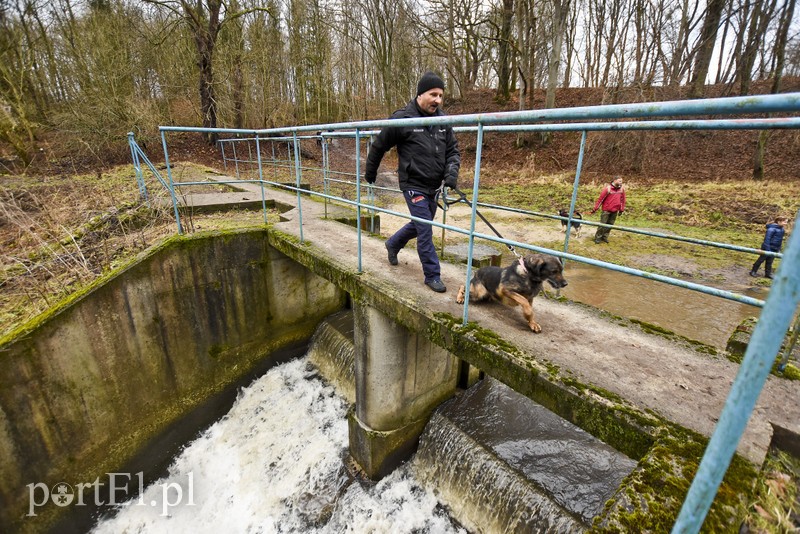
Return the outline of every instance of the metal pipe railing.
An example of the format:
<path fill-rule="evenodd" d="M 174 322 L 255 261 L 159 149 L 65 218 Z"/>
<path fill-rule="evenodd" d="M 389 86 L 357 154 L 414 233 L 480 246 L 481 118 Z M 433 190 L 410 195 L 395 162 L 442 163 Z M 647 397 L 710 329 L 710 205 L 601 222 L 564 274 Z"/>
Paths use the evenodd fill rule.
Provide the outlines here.
<path fill-rule="evenodd" d="M 482 150 L 484 133 L 490 131 L 581 131 L 581 157 L 588 132 L 616 130 L 800 129 L 800 119 L 793 117 L 772 117 L 768 119 L 680 120 L 650 120 L 654 118 L 697 115 L 800 113 L 800 92 L 776 95 L 604 106 L 551 109 L 468 115 L 350 122 L 257 130 L 192 128 L 164 126 L 160 128 L 169 182 L 178 228 L 181 233 L 165 136 L 166 132 L 183 131 L 208 132 L 262 136 L 290 135 L 294 146 L 295 187 L 274 184 L 297 192 L 297 207 L 300 214 L 300 239 L 303 240 L 301 191 L 355 207 L 358 215 L 358 268 L 361 272 L 361 208 L 428 224 L 468 235 L 469 245 L 465 286 L 468 293 L 471 276 L 474 240 L 479 238 L 646 278 L 763 308 L 738 374 L 672 532 L 697 532 L 702 524 L 737 446 L 765 380 L 780 349 L 781 343 L 800 299 L 800 237 L 794 232 L 766 301 L 568 253 L 566 241 L 564 253 L 476 232 L 475 227 L 478 206 L 494 207 L 478 202 Z M 476 131 L 477 137 L 470 224 L 468 230 L 445 224 L 421 219 L 375 206 L 372 197 L 367 205 L 361 202 L 360 138 L 372 133 L 371 128 L 435 125 L 452 125 L 459 131 Z M 344 130 L 354 130 L 356 141 L 356 201 L 340 197 L 301 189 L 301 171 L 299 147 L 300 132 L 323 132 L 320 138 L 353 135 Z M 657 237 L 681 240 L 701 245 L 762 254 L 760 250 L 662 234 Z M 572 221 L 582 163 L 579 159 L 567 223 Z M 464 322 L 468 322 L 469 296 L 467 292 L 464 307 Z M 260 172 L 257 183 L 270 185 Z M 631 232 L 645 234 L 649 232 L 628 228 Z M 580 221 L 595 226 L 609 226 L 587 221 Z M 546 215 L 562 221 L 566 218 Z"/>
<path fill-rule="evenodd" d="M 764 255 L 778 258 L 782 257 L 781 253 L 753 248 L 672 234 L 668 234 L 619 225 L 608 225 L 603 223 L 582 219 L 580 223 L 587 226 L 612 228 L 618 231 L 658 238 L 758 255 Z M 482 202 L 477 203 L 479 207 L 492 209 L 568 222 L 576 221 L 574 215 L 583 157 L 585 146 L 585 138 L 586 130 L 582 134 L 581 146 L 568 216 L 564 217 L 557 215 L 545 213 Z M 330 170 L 324 160 L 322 168 L 310 167 L 300 167 L 304 171 L 316 171 L 329 176 L 333 174 L 353 176 L 354 173 Z M 328 183 L 338 183 L 355 186 L 355 181 L 334 179 L 329 177 L 327 181 L 323 178 L 324 186 L 327 191 Z M 491 131 L 517 132 L 525 126 L 511 126 L 509 127 L 493 127 Z M 759 128 L 766 128 L 775 123 L 773 119 L 754 119 Z M 377 190 L 389 191 L 399 193 L 400 188 L 392 188 L 373 186 Z M 569 233 L 565 237 L 564 252 L 568 251 Z M 800 118 L 792 120 L 795 127 L 800 129 Z M 339 137 L 352 137 L 352 132 L 343 132 Z M 543 131 L 547 125 L 537 125 L 537 131 Z M 632 124 L 646 124 L 650 126 L 646 129 L 652 129 L 652 123 L 628 123 Z M 729 123 L 738 121 L 711 121 L 721 123 Z M 331 137 L 330 132 L 319 137 Z M 612 126 L 603 122 L 600 126 Z M 279 167 L 290 168 L 288 164 Z M 483 131 L 490 131 L 489 126 Z M 462 132 L 469 128 L 461 128 Z"/>
<path fill-rule="evenodd" d="M 775 361 L 787 330 L 800 301 L 800 279 L 797 269 L 800 264 L 800 232 L 794 232 L 790 237 L 782 268 L 778 270 L 764 307 L 749 342 L 742 362 L 713 433 L 672 530 L 673 534 L 698 532 L 706 516 L 738 445 L 759 395 Z"/>

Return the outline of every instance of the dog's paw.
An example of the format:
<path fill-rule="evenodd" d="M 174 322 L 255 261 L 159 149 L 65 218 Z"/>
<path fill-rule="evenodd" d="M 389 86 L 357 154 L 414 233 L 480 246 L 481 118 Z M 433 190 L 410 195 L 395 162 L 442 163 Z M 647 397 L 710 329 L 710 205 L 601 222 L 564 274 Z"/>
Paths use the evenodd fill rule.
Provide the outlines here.
<path fill-rule="evenodd" d="M 459 304 L 463 304 L 465 300 L 465 287 L 464 285 L 460 286 L 460 287 L 456 297 L 456 302 Z"/>
<path fill-rule="evenodd" d="M 540 333 L 542 330 L 540 326 L 537 322 L 533 321 L 532 320 L 529 324 L 530 329 L 535 333 Z"/>

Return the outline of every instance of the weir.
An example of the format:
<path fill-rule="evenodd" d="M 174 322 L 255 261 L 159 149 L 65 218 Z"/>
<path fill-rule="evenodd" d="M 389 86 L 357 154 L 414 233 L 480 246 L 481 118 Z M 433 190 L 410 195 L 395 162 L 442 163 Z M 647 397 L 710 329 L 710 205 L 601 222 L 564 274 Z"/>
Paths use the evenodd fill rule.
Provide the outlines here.
<path fill-rule="evenodd" d="M 27 483 L 44 492 L 60 481 L 89 482 L 118 468 L 146 442 L 210 394 L 230 385 L 278 348 L 307 338 L 323 318 L 343 308 L 353 309 L 353 406 L 348 417 L 350 453 L 368 477 L 380 479 L 410 456 L 436 408 L 481 375 L 491 377 L 637 463 L 599 512 L 568 512 L 602 531 L 659 530 L 673 523 L 740 367 L 706 346 L 562 299 L 537 298 L 534 308 L 544 332 L 533 335 L 515 311 L 499 306 L 471 307 L 457 305 L 452 298 L 459 284 L 468 280 L 473 265 L 442 264 L 442 277 L 451 289 L 447 295 L 433 294 L 420 283 L 418 266 L 411 260 L 389 268 L 383 241 L 360 232 L 365 222 L 358 185 L 354 229 L 328 218 L 327 204 L 302 199 L 299 172 L 293 195 L 251 183 L 263 203 L 282 207 L 281 223 L 248 230 L 175 238 L 3 340 L 4 373 L 0 391 L 0 487 L 2 527 L 37 530 L 59 514 L 57 505 L 32 515 Z M 773 377 L 765 381 L 755 412 L 741 435 L 722 444 L 737 451 L 704 524 L 712 531 L 731 530 L 772 441 L 772 424 L 796 437 L 800 418 L 796 384 Z M 763 100 L 777 111 L 796 111 L 800 95 Z M 551 110 L 549 119 L 560 120 L 585 113 L 593 118 L 609 118 L 609 112 Z M 496 115 L 454 119 L 460 124 L 478 121 L 478 140 L 484 125 L 510 120 Z M 788 285 L 797 279 L 779 270 L 777 296 L 797 297 Z M 772 311 L 754 336 L 759 347 L 766 328 L 785 333 Z M 639 111 L 645 117 L 668 116 L 675 106 L 653 105 Z M 684 106 L 701 114 L 716 107 L 699 101 Z M 168 184 L 180 232 L 179 208 L 170 174 Z M 725 103 L 723 113 L 748 105 L 749 99 Z M 473 213 L 476 207 L 480 161 L 476 161 Z M 796 120 L 758 121 L 794 128 Z M 611 106 L 615 118 L 627 114 L 626 107 Z M 476 236 L 473 223 L 469 233 L 470 257 Z M 530 244 L 512 243 L 532 251 L 549 252 Z M 591 262 L 564 252 L 563 259 Z M 745 357 L 744 370 L 752 369 L 751 358 Z M 622 272 L 650 277 L 620 266 Z M 441 429 L 449 425 L 435 415 Z M 770 112 L 770 106 L 748 109 Z M 672 366 L 654 365 L 667 359 Z"/>
<path fill-rule="evenodd" d="M 307 216 L 306 229 L 331 232 L 330 239 L 301 243 L 288 232 L 292 214 L 284 214 L 289 220 L 275 228 L 175 238 L 40 321 L 4 349 L 6 364 L 1 398 L 3 411 L 3 476 L 4 522 L 13 531 L 53 519 L 61 509 L 43 506 L 36 517 L 28 517 L 27 481 L 40 481 L 48 487 L 60 481 L 87 482 L 116 469 L 153 435 L 213 391 L 222 387 L 278 347 L 305 337 L 329 314 L 348 306 L 353 310 L 352 328 L 347 320 L 334 322 L 330 334 L 339 357 L 315 356 L 353 375 L 354 406 L 349 415 L 350 454 L 369 477 L 381 478 L 411 455 L 436 406 L 477 380 L 477 370 L 500 381 L 631 458 L 637 465 L 601 514 L 604 524 L 626 527 L 630 511 L 656 502 L 660 514 L 675 515 L 679 496 L 664 506 L 662 479 L 683 476 L 685 465 L 698 461 L 704 439 L 696 425 L 714 414 L 697 405 L 657 405 L 613 391 L 603 372 L 622 379 L 612 355 L 629 367 L 631 359 L 668 358 L 703 368 L 719 383 L 718 372 L 732 377 L 736 367 L 729 362 L 708 363 L 707 356 L 662 336 L 651 335 L 573 303 L 542 299 L 536 309 L 546 332 L 535 336 L 501 306 L 476 309 L 478 324 L 462 327 L 456 316 L 458 304 L 424 291 L 414 291 L 416 274 L 410 266 L 391 271 L 381 267 L 380 240 L 363 243 L 374 256 L 364 273 L 352 268 L 355 231 Z M 731 507 L 740 501 L 756 471 L 739 458 L 733 463 L 740 478 L 725 482 L 725 499 L 712 508 L 710 520 L 727 526 Z M 768 416 L 787 416 L 785 398 L 793 392 L 780 383 L 768 386 L 761 401 Z M 743 454 L 765 453 L 771 439 L 757 420 Z M 601 340 L 621 327 L 625 329 L 625 346 L 604 347 Z M 443 264 L 443 276 L 453 280 L 462 267 Z M 437 414 L 434 429 L 447 427 Z M 345 340 L 351 330 L 354 341 L 350 350 Z M 648 377 L 653 383 L 676 377 Z M 691 371 L 679 379 L 690 384 Z M 352 371 L 346 360 L 353 351 Z"/>

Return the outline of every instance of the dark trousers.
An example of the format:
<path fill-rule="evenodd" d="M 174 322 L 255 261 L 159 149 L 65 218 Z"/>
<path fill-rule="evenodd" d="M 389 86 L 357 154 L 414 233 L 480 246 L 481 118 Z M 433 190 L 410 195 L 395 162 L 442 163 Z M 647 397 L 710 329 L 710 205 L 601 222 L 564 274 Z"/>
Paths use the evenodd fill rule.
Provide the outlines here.
<path fill-rule="evenodd" d="M 752 267 L 751 272 L 757 272 L 760 267 L 762 263 L 765 263 L 765 275 L 772 275 L 773 260 L 774 262 L 775 257 L 773 256 L 760 255 Z"/>
<path fill-rule="evenodd" d="M 618 212 L 614 212 L 602 211 L 601 216 L 600 222 L 604 224 L 612 225 L 614 224 L 618 214 Z M 612 229 L 604 227 L 598 227 L 594 239 L 595 242 L 599 242 L 601 241 L 608 242 L 608 235 Z"/>
<path fill-rule="evenodd" d="M 387 247 L 397 251 L 403 248 L 411 240 L 417 238 L 417 250 L 425 278 L 425 282 L 429 282 L 440 277 L 440 268 L 439 259 L 433 243 L 433 227 L 423 223 L 414 221 L 410 221 L 386 241 Z M 410 214 L 415 217 L 429 221 L 433 220 L 437 210 L 437 202 L 438 192 L 433 195 L 429 195 L 415 191 L 404 191 L 404 195 Z"/>

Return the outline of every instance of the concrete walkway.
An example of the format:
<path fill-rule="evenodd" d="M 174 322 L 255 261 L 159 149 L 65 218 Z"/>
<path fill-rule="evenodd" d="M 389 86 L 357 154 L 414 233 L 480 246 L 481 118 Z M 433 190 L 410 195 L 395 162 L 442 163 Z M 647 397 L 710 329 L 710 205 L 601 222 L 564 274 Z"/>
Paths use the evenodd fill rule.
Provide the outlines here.
<path fill-rule="evenodd" d="M 539 296 L 534 300 L 534 311 L 543 331 L 534 335 L 526 325 L 518 308 L 512 309 L 496 304 L 471 305 L 469 309 L 469 320 L 495 332 L 530 356 L 546 354 L 548 362 L 574 375 L 581 381 L 615 393 L 643 410 L 650 410 L 669 420 L 707 436 L 711 435 L 739 367 L 722 356 L 713 357 L 699 352 L 687 345 L 644 332 L 634 326 L 622 326 L 602 316 L 601 312 L 582 305 L 558 302 Z M 459 286 L 465 283 L 466 266 L 442 263 L 442 279 L 449 289 L 445 294 L 434 293 L 423 284 L 423 276 L 415 248 L 408 247 L 399 253 L 399 266 L 388 265 L 383 239 L 362 235 L 362 267 L 364 275 L 395 286 L 424 308 L 458 317 L 463 316 L 463 306 L 454 302 Z M 738 449 L 739 453 L 760 466 L 772 439 L 772 423 L 800 436 L 800 382 L 769 376 Z M 323 219 L 324 204 L 302 197 L 303 240 L 355 270 L 358 266 L 356 229 L 350 226 Z M 296 210 L 282 214 L 281 231 L 299 236 L 299 218 Z M 297 194 L 269 189 L 268 197 L 281 205 L 296 206 Z M 260 187 L 236 184 L 260 195 Z"/>

